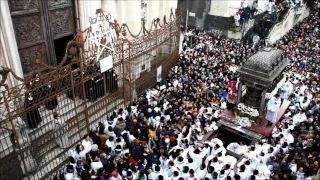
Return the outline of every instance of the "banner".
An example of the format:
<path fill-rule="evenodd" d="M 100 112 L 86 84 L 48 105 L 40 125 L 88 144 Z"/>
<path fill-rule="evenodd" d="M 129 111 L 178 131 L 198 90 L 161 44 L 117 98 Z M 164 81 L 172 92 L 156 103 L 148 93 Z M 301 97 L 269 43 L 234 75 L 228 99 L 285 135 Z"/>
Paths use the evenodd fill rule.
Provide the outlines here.
<path fill-rule="evenodd" d="M 111 56 L 109 56 L 99 61 L 100 63 L 100 67 L 101 73 L 102 73 L 108 70 L 113 68 L 113 57 Z"/>

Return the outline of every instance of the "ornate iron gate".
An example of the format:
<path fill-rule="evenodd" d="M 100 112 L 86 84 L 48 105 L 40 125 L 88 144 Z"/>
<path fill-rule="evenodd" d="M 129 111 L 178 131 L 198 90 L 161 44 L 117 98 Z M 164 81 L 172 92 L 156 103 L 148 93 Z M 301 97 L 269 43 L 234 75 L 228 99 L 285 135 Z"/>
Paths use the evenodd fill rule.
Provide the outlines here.
<path fill-rule="evenodd" d="M 0 123 L 0 179 L 46 179 L 54 174 L 65 165 L 70 154 L 83 135 L 88 134 L 99 122 L 103 122 L 116 108 L 125 107 L 146 90 L 157 83 L 157 70 L 160 66 L 162 70 L 161 75 L 162 79 L 178 61 L 180 29 L 180 15 L 172 13 L 168 22 L 165 18 L 162 22 L 158 19 L 153 21 L 153 27 L 147 31 L 143 20 L 141 32 L 137 35 L 133 35 L 125 24 L 109 23 L 117 32 L 118 39 L 115 43 L 115 50 L 113 66 L 111 70 L 101 73 L 98 63 L 95 58 L 97 51 L 97 46 L 87 41 L 91 28 L 77 34 L 73 40 L 69 42 L 66 48 L 66 54 L 59 65 L 53 66 L 41 60 L 36 59 L 29 76 L 22 78 L 18 77 L 11 69 L 5 68 L 0 69 L 1 76 L 0 111 L 1 116 Z M 63 142 L 63 146 L 57 147 L 57 138 L 61 129 L 57 132 L 56 121 L 58 115 L 63 122 L 63 134 L 66 138 Z M 12 75 L 22 83 L 15 87 L 7 87 L 6 80 L 8 75 Z M 130 41 L 124 40 L 127 32 L 134 38 Z M 110 51 L 104 51 L 104 56 L 110 55 Z M 64 65 L 69 59 L 72 55 L 71 63 Z"/>

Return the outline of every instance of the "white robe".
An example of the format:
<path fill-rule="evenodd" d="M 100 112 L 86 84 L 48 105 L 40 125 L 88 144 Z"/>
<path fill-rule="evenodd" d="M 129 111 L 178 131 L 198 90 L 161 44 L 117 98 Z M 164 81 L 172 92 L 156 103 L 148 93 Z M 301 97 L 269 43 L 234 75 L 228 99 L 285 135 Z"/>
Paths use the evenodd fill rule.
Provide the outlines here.
<path fill-rule="evenodd" d="M 66 148 L 70 146 L 68 136 L 67 123 L 66 125 L 65 120 L 58 118 L 60 119 L 54 119 L 53 122 L 53 130 L 55 133 L 55 139 L 60 148 Z"/>
<path fill-rule="evenodd" d="M 287 82 L 283 84 L 281 88 L 280 97 L 282 99 L 287 99 L 288 98 L 290 94 L 289 95 L 290 91 L 290 88 L 288 83 Z"/>
<path fill-rule="evenodd" d="M 293 119 L 293 124 L 296 125 L 302 122 L 307 121 L 307 117 L 306 117 L 305 113 L 299 113 L 295 115 L 294 115 L 292 119 Z"/>
<path fill-rule="evenodd" d="M 271 122 L 274 123 L 275 123 L 277 119 L 277 115 L 280 108 L 281 103 L 280 99 L 277 99 L 274 97 L 270 99 L 267 105 L 267 110 L 266 119 Z"/>
<path fill-rule="evenodd" d="M 238 14 L 237 13 L 234 17 L 235 22 L 235 26 L 238 27 L 240 26 L 239 19 L 240 21 L 240 15 Z"/>

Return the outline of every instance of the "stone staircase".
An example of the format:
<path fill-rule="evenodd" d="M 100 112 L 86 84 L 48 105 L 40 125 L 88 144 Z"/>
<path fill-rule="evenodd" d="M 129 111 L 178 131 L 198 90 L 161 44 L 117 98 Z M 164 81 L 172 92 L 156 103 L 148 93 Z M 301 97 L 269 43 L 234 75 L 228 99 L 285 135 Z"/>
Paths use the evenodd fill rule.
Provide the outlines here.
<path fill-rule="evenodd" d="M 70 147 L 66 149 L 60 149 L 55 141 L 52 122 L 53 118 L 52 112 L 43 106 L 39 107 L 39 111 L 43 120 L 38 126 L 38 128 L 30 130 L 29 128 L 21 129 L 23 135 L 24 135 L 19 144 L 22 144 L 21 148 L 25 155 L 35 160 L 37 168 L 28 173 L 30 178 L 35 180 L 42 179 L 47 179 L 66 163 L 70 154 L 70 150 L 72 151 L 76 144 L 80 142 L 80 140 L 84 134 L 87 134 L 87 125 L 85 103 L 82 99 L 77 99 L 75 103 L 64 95 L 58 96 L 58 100 L 59 104 L 56 109 L 56 112 L 59 112 L 61 119 L 67 119 L 68 129 L 68 134 Z M 103 97 L 93 102 L 87 102 L 88 121 L 91 128 L 97 127 L 98 123 L 106 120 L 108 114 L 116 108 L 123 106 L 123 99 L 119 99 L 113 102 L 109 102 L 106 107 L 106 101 Z M 18 148 L 13 146 L 10 140 L 9 130 L 1 128 L 0 131 L 0 160 L 11 154 L 18 154 Z M 25 174 L 23 164 L 19 162 L 15 162 L 16 169 L 19 165 L 22 170 L 22 175 Z M 10 175 L 8 176 L 4 175 L 2 171 L 1 172 L 0 179 L 10 179 Z M 26 176 L 24 179 L 28 179 Z M 20 159 L 19 155 L 18 159 Z"/>

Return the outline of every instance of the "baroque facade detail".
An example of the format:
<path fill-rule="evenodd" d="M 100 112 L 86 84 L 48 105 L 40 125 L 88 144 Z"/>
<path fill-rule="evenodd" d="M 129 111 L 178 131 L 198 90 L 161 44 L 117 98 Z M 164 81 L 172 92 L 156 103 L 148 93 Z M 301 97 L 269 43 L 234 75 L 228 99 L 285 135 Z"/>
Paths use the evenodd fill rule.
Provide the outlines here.
<path fill-rule="evenodd" d="M 11 12 L 21 11 L 32 10 L 37 10 L 39 9 L 38 2 L 37 0 L 10 0 L 9 2 L 11 10 Z"/>
<path fill-rule="evenodd" d="M 42 59 L 42 60 L 46 59 L 46 52 L 44 44 L 40 44 L 42 45 L 35 46 L 28 48 L 19 50 L 20 58 L 23 71 L 24 74 L 28 73 L 32 71 L 33 64 L 36 59 Z"/>
<path fill-rule="evenodd" d="M 13 18 L 14 24 L 13 22 L 17 41 L 17 42 L 19 49 L 22 45 L 25 46 L 38 42 L 43 40 L 43 36 L 41 19 L 39 15 L 34 15 L 32 16 L 15 17 Z"/>
<path fill-rule="evenodd" d="M 58 10 L 50 13 L 50 17 L 51 21 L 53 35 L 55 38 L 55 36 L 70 32 L 72 32 L 73 26 L 73 20 L 71 11 L 69 8 L 65 8 L 65 9 Z"/>
<path fill-rule="evenodd" d="M 70 1 L 68 0 L 49 0 L 49 6 L 52 7 L 62 5 L 69 5 L 70 3 Z"/>

